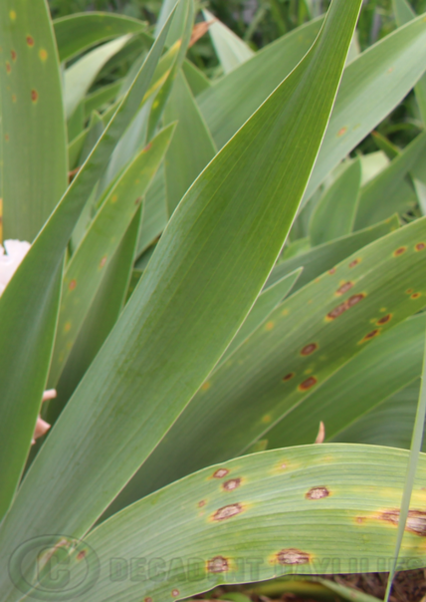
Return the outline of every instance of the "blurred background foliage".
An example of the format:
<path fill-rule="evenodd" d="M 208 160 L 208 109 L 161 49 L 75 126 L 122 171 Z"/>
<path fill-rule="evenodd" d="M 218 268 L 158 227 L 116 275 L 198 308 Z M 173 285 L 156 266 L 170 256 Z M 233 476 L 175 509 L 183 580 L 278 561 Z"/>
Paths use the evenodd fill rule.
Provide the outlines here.
<path fill-rule="evenodd" d="M 198 6 L 209 10 L 256 51 L 293 29 L 324 13 L 331 0 L 199 0 Z M 388 141 L 400 148 L 404 148 L 423 129 L 413 91 L 404 101 L 377 129 L 379 137 L 368 136 L 359 146 L 359 150 L 364 153 L 384 148 Z M 83 11 L 110 11 L 141 19 L 147 22 L 149 27 L 154 27 L 163 0 L 49 0 L 52 16 L 56 18 Z M 363 7 L 358 27 L 357 38 L 359 49 L 363 50 L 392 31 L 396 26 L 392 8 L 392 0 L 364 0 Z M 190 59 L 212 79 L 223 75 L 209 37 L 204 35 L 189 52 Z M 116 78 L 122 77 L 129 67 L 127 63 L 106 76 L 99 84 L 109 83 Z M 418 14 L 426 11 L 426 0 L 409 0 L 413 8 Z M 199 20 L 203 20 L 200 13 Z"/>

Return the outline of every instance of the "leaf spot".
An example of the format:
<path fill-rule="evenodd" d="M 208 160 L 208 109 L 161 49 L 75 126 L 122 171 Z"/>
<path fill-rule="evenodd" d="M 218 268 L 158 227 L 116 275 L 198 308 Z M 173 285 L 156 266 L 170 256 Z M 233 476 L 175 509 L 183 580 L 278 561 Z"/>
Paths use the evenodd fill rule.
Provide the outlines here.
<path fill-rule="evenodd" d="M 34 89 L 32 89 L 31 92 L 31 99 L 33 103 L 36 103 L 38 99 L 38 92 Z"/>
<path fill-rule="evenodd" d="M 325 487 L 315 487 L 311 489 L 306 493 L 305 497 L 310 500 L 316 500 L 328 497 L 330 494 L 329 490 Z"/>
<path fill-rule="evenodd" d="M 228 505 L 219 509 L 215 512 L 213 516 L 213 520 L 218 521 L 224 520 L 235 516 L 239 514 L 243 511 L 243 506 L 239 503 Z"/>
<path fill-rule="evenodd" d="M 386 314 L 388 315 L 384 316 L 377 321 L 378 326 L 379 325 L 382 325 L 388 323 L 392 318 L 392 314 Z"/>
<path fill-rule="evenodd" d="M 306 345 L 300 352 L 302 356 L 307 356 L 311 354 L 317 350 L 318 349 L 318 345 L 316 343 L 313 343 Z"/>
<path fill-rule="evenodd" d="M 81 550 L 77 555 L 77 557 L 76 557 L 78 561 L 79 561 L 85 558 L 86 554 L 86 550 Z"/>
<path fill-rule="evenodd" d="M 267 331 L 271 331 L 274 327 L 274 322 L 272 321 L 270 321 L 265 324 L 265 330 Z"/>
<path fill-rule="evenodd" d="M 413 299 L 416 299 L 420 297 L 421 295 L 421 293 L 417 292 L 411 295 L 412 300 Z"/>
<path fill-rule="evenodd" d="M 232 491 L 236 489 L 240 486 L 241 482 L 241 478 L 236 478 L 227 481 L 223 483 L 222 488 L 226 491 Z"/>
<path fill-rule="evenodd" d="M 361 258 L 358 258 L 354 260 L 350 263 L 349 264 L 349 268 L 352 268 L 356 266 L 361 262 Z"/>
<path fill-rule="evenodd" d="M 396 249 L 393 254 L 395 257 L 398 256 L 399 256 L 406 252 L 407 248 L 408 247 L 401 247 L 397 249 Z"/>
<path fill-rule="evenodd" d="M 300 391 L 305 391 L 316 385 L 318 381 L 317 380 L 315 377 L 311 376 L 300 384 L 298 388 L 299 388 Z"/>
<path fill-rule="evenodd" d="M 213 475 L 213 478 L 219 478 L 217 479 L 223 478 L 228 475 L 230 471 L 228 469 L 224 468 L 219 468 L 221 469 L 216 470 Z"/>
<path fill-rule="evenodd" d="M 69 290 L 74 290 L 76 288 L 76 284 L 77 284 L 75 279 L 74 279 L 70 281 L 69 286 Z"/>
<path fill-rule="evenodd" d="M 295 373 L 293 372 L 288 374 L 282 379 L 285 383 L 286 382 L 292 379 L 295 375 Z"/>
<path fill-rule="evenodd" d="M 335 274 L 336 270 L 336 268 L 333 268 L 328 271 L 329 275 L 331 275 Z"/>
<path fill-rule="evenodd" d="M 200 508 L 204 507 L 206 503 L 205 500 L 202 500 L 198 502 L 198 507 Z"/>
<path fill-rule="evenodd" d="M 349 291 L 354 285 L 354 283 L 349 281 L 340 286 L 338 290 L 337 288 L 336 294 L 338 295 L 342 295 Z"/>
<path fill-rule="evenodd" d="M 103 256 L 100 262 L 99 267 L 102 268 L 104 267 L 107 261 L 107 256 Z"/>
<path fill-rule="evenodd" d="M 42 49 L 39 50 L 39 55 L 40 59 L 44 62 L 47 60 L 48 56 L 48 54 L 46 50 L 42 48 Z"/>
<path fill-rule="evenodd" d="M 342 127 L 338 132 L 337 136 L 340 137 L 347 133 L 348 129 L 347 127 Z"/>
<path fill-rule="evenodd" d="M 9 15 L 10 19 L 13 21 L 15 21 L 17 17 L 17 15 L 15 11 L 14 10 L 10 10 Z"/>
<path fill-rule="evenodd" d="M 12 49 L 11 52 L 11 57 L 13 61 L 16 61 L 17 55 L 16 51 Z"/>
<path fill-rule="evenodd" d="M 64 326 L 64 332 L 69 332 L 71 329 L 71 322 L 67 322 Z"/>
<path fill-rule="evenodd" d="M 409 510 L 406 525 L 405 530 L 421 536 L 426 538 L 426 512 L 419 510 Z M 400 510 L 395 508 L 395 510 L 391 510 L 381 513 L 380 518 L 385 521 L 389 522 L 397 526 L 399 522 Z"/>
<path fill-rule="evenodd" d="M 172 592 L 172 596 L 175 597 L 179 596 L 179 592 L 180 593 L 178 589 L 173 589 Z"/>
<path fill-rule="evenodd" d="M 346 302 L 342 303 L 335 308 L 327 314 L 327 319 L 334 319 L 338 317 L 346 311 L 364 299 L 366 295 L 364 293 L 360 293 L 349 298 Z"/>
<path fill-rule="evenodd" d="M 380 329 L 376 329 L 364 336 L 364 337 L 361 341 L 361 343 L 368 341 L 380 334 Z"/>
<path fill-rule="evenodd" d="M 306 564 L 310 562 L 310 555 L 307 553 L 294 548 L 290 548 L 288 549 L 284 549 L 277 553 L 276 557 L 280 565 L 293 565 Z"/>
<path fill-rule="evenodd" d="M 211 385 L 210 381 L 206 381 L 206 383 L 205 381 L 201 387 L 202 392 L 203 391 L 207 391 L 211 386 Z"/>
<path fill-rule="evenodd" d="M 221 573 L 229 571 L 229 564 L 227 559 L 221 556 L 217 556 L 207 561 L 207 568 L 208 572 L 213 573 Z"/>
<path fill-rule="evenodd" d="M 34 45 L 34 40 L 32 36 L 28 35 L 26 38 L 27 45 L 30 47 L 33 47 Z"/>
<path fill-rule="evenodd" d="M 10 74 L 11 72 L 11 66 L 9 62 L 7 60 L 6 62 L 6 70 L 7 74 Z"/>

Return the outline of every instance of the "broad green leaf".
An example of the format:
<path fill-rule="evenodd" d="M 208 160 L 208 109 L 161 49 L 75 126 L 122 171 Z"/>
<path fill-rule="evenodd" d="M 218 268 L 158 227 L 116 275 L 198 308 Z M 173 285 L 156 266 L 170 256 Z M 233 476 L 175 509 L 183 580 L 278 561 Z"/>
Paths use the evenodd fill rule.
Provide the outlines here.
<path fill-rule="evenodd" d="M 379 238 L 399 228 L 399 219 L 396 216 L 376 225 L 355 233 L 316 247 L 314 249 L 291 258 L 279 261 L 270 276 L 268 282 L 271 284 L 284 275 L 289 274 L 300 267 L 303 267 L 303 271 L 294 286 L 293 292 L 299 289 L 324 272 L 332 268 L 338 263 L 359 249 Z"/>
<path fill-rule="evenodd" d="M 101 201 L 101 206 L 78 248 L 73 254 L 64 274 L 63 287 L 57 334 L 49 377 L 50 389 L 55 386 L 66 361 L 80 330 L 87 312 L 103 279 L 105 269 L 114 255 L 140 204 L 143 196 L 164 156 L 173 133 L 174 125 L 164 128 L 148 146 L 138 154 L 107 191 Z"/>
<path fill-rule="evenodd" d="M 210 87 L 211 83 L 209 79 L 205 76 L 203 72 L 196 67 L 193 63 L 188 60 L 183 61 L 182 69 L 188 84 L 189 85 L 194 96 L 198 96 L 202 92 Z"/>
<path fill-rule="evenodd" d="M 323 30 L 312 50 L 245 126 L 215 158 L 189 190 L 172 217 L 137 288 L 129 300 L 119 320 L 58 420 L 27 474 L 0 529 L 0 586 L 3 597 L 13 599 L 6 560 L 21 541 L 48 532 L 82 535 L 90 527 L 164 436 L 222 355 L 256 300 L 283 245 L 296 213 L 319 149 L 333 104 L 362 0 L 335 0 L 331 5 Z"/>
<path fill-rule="evenodd" d="M 220 363 L 224 362 L 267 318 L 280 302 L 289 294 L 303 270 L 304 269 L 300 268 L 298 270 L 285 276 L 266 288 L 262 291 L 240 329 L 222 357 Z"/>
<path fill-rule="evenodd" d="M 314 442 L 320 420 L 325 424 L 326 440 L 331 440 L 385 400 L 407 386 L 420 376 L 421 372 L 424 343 L 424 332 L 426 325 L 426 318 L 423 314 L 405 321 L 373 342 L 338 371 L 320 388 L 293 410 L 268 433 L 268 447 L 272 448 L 310 443 Z"/>
<path fill-rule="evenodd" d="M 207 10 L 205 8 L 202 12 L 206 22 L 214 21 L 209 28 L 209 33 L 217 56 L 225 74 L 229 73 L 242 64 L 254 56 L 254 53 L 245 42 Z"/>
<path fill-rule="evenodd" d="M 109 263 L 105 268 L 105 274 L 101 282 L 95 297 L 85 318 L 57 385 L 58 397 L 49 403 L 43 416 L 50 424 L 54 423 L 101 347 L 117 320 L 123 308 L 131 274 L 139 231 L 143 206 L 140 206 L 117 250 Z M 43 405 L 43 411 L 46 405 L 46 401 Z"/>
<path fill-rule="evenodd" d="M 115 82 L 101 87 L 94 92 L 87 95 L 84 101 L 84 108 L 86 117 L 90 116 L 93 110 L 100 111 L 107 105 L 116 100 L 122 85 L 122 79 Z"/>
<path fill-rule="evenodd" d="M 86 160 L 95 146 L 102 134 L 105 128 L 103 121 L 101 117 L 98 112 L 93 112 L 89 123 L 88 128 L 87 136 L 85 137 L 81 152 L 79 158 L 79 164 L 82 165 Z"/>
<path fill-rule="evenodd" d="M 361 155 L 360 158 L 362 169 L 362 173 L 361 186 L 365 186 L 367 183 L 378 175 L 389 165 L 389 159 L 386 154 L 382 151 L 376 151 L 378 152 L 369 153 L 365 155 Z M 377 137 L 373 134 L 375 142 Z M 397 155 L 395 155 L 391 158 L 393 158 Z"/>
<path fill-rule="evenodd" d="M 258 439 L 268 439 L 268 431 L 300 404 L 304 403 L 341 368 L 377 337 L 383 336 L 388 330 L 426 306 L 426 294 L 424 274 L 426 262 L 426 217 L 363 248 L 286 299 L 231 357 L 210 374 L 179 419 L 134 478 L 113 504 L 109 512 L 199 468 L 243 453 Z"/>
<path fill-rule="evenodd" d="M 84 129 L 85 123 L 85 116 L 83 103 L 79 102 L 72 115 L 68 117 L 67 122 L 67 131 L 69 140 L 74 140 L 78 136 L 79 136 Z"/>
<path fill-rule="evenodd" d="M 251 59 L 220 80 L 198 96 L 197 101 L 218 148 L 222 147 L 257 109 L 274 90 L 285 77 L 292 71 L 307 52 L 313 43 L 322 25 L 322 19 L 310 23 L 297 29 L 264 48 Z"/>
<path fill-rule="evenodd" d="M 87 161 L 75 178 L 47 223 L 39 235 L 0 298 L 0 380 L 2 384 L 0 437 L 4 445 L 9 451 L 11 457 L 0 456 L 0 479 L 2 483 L 2 510 L 8 506 L 20 477 L 29 448 L 46 382 L 52 348 L 57 312 L 60 273 L 62 269 L 64 253 L 77 220 L 115 145 L 134 115 L 149 85 L 162 50 L 167 30 L 167 26 L 154 45 L 134 84 Z M 30 6 L 40 9 L 39 0 L 35 0 Z"/>
<path fill-rule="evenodd" d="M 59 64 L 47 6 L 45 0 L 3 0 L 0 4 L 0 45 L 3 57 L 0 70 L 1 117 L 3 125 L 2 146 L 3 229 L 4 239 L 18 239 L 32 242 L 55 207 L 67 186 L 67 157 L 66 134 L 63 110 Z"/>
<path fill-rule="evenodd" d="M 305 198 L 309 198 L 330 171 L 390 113 L 408 93 L 424 72 L 426 57 L 426 19 L 423 15 L 387 36 L 363 53 L 346 68 L 333 113 Z"/>
<path fill-rule="evenodd" d="M 64 80 L 64 96 L 65 112 L 68 119 L 71 116 L 79 104 L 83 99 L 101 69 L 111 57 L 115 55 L 128 41 L 131 38 L 127 35 L 106 43 L 89 52 L 73 64 L 65 71 Z"/>
<path fill-rule="evenodd" d="M 165 162 L 168 214 L 171 215 L 189 187 L 217 152 L 214 143 L 183 74 L 179 72 L 176 77 L 164 113 L 164 123 L 171 123 L 177 122 L 172 141 L 166 155 Z"/>
<path fill-rule="evenodd" d="M 139 256 L 159 237 L 166 226 L 168 219 L 168 215 L 166 195 L 164 165 L 161 165 L 150 187 L 145 198 L 144 207 L 144 212 L 137 254 Z"/>
<path fill-rule="evenodd" d="M 422 133 L 412 142 L 407 146 L 405 150 L 392 161 L 389 166 L 362 188 L 360 197 L 355 225 L 356 229 L 363 228 L 383 219 L 396 212 L 402 214 L 416 205 L 417 201 L 415 191 L 406 178 L 419 161 L 423 161 L 423 155 L 426 148 L 426 134 Z"/>
<path fill-rule="evenodd" d="M 334 437 L 334 441 L 356 442 L 405 448 L 409 449 L 411 440 L 420 390 L 420 378 L 386 400 Z M 426 441 L 423 441 L 423 450 L 426 450 Z"/>
<path fill-rule="evenodd" d="M 54 20 L 53 24 L 61 63 L 67 61 L 91 47 L 112 38 L 129 34 L 138 33 L 144 30 L 146 26 L 142 21 L 121 15 L 103 12 L 91 12 L 87 13 L 74 14 Z"/>
<path fill-rule="evenodd" d="M 358 159 L 348 166 L 324 194 L 318 203 L 311 217 L 310 224 L 310 239 L 313 246 L 319 245 L 351 233 L 355 220 L 357 210 L 361 180 L 361 164 Z"/>
<path fill-rule="evenodd" d="M 406 451 L 378 447 L 342 444 L 324 444 L 270 451 L 243 457 L 207 468 L 151 495 L 123 511 L 88 534 L 72 556 L 66 569 L 72 569 L 73 583 L 79 583 L 87 571 L 87 564 L 78 560 L 78 554 L 83 547 L 88 558 L 96 553 L 99 562 L 99 578 L 90 590 L 90 602 L 113 600 L 135 602 L 148 597 L 154 600 L 183 599 L 226 583 L 233 584 L 271 579 L 281 575 L 347 573 L 386 571 L 392 558 L 400 504 L 408 455 Z M 398 569 L 417 568 L 425 565 L 423 509 L 426 497 L 423 487 L 426 476 L 426 458 L 422 453 L 412 501 L 412 510 L 404 536 Z M 19 583 L 16 570 L 14 575 L 19 586 L 25 591 L 25 583 Z M 59 536 L 51 539 L 51 547 L 59 541 Z M 29 570 L 34 569 L 35 557 Z"/>
<path fill-rule="evenodd" d="M 397 22 L 399 26 L 403 25 L 411 21 L 417 16 L 416 14 L 406 0 L 392 0 L 393 7 Z M 415 93 L 423 123 L 426 124 L 426 78 L 424 75 L 418 82 L 415 88 Z"/>

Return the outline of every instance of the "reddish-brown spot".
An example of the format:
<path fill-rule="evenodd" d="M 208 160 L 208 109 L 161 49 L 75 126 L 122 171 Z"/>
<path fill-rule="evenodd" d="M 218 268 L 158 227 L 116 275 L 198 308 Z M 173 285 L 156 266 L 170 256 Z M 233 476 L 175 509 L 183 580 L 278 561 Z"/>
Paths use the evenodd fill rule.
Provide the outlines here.
<path fill-rule="evenodd" d="M 148 143 L 143 150 L 143 152 L 147 152 L 151 149 L 152 145 L 151 143 Z"/>
<path fill-rule="evenodd" d="M 32 36 L 28 35 L 26 38 L 27 45 L 31 47 L 35 46 L 34 45 L 34 40 Z"/>
<path fill-rule="evenodd" d="M 69 290 L 74 290 L 76 287 L 76 280 L 74 279 L 70 281 L 69 286 Z"/>
<path fill-rule="evenodd" d="M 38 98 L 38 92 L 36 90 L 32 89 L 31 92 L 31 99 L 33 103 L 37 102 Z"/>
<path fill-rule="evenodd" d="M 365 298 L 365 294 L 361 293 L 360 294 L 354 295 L 348 299 L 346 303 L 349 309 L 361 301 Z"/>
<path fill-rule="evenodd" d="M 376 336 L 380 333 L 380 330 L 378 329 L 376 329 L 364 336 L 363 341 L 367 341 L 370 340 Z"/>
<path fill-rule="evenodd" d="M 179 592 L 180 593 L 178 589 L 173 589 L 172 592 L 172 596 L 175 597 L 179 596 Z"/>
<path fill-rule="evenodd" d="M 224 468 L 219 468 L 221 469 L 216 470 L 213 475 L 214 478 L 223 478 L 229 474 L 229 470 Z"/>
<path fill-rule="evenodd" d="M 318 381 L 317 380 L 315 377 L 311 376 L 306 380 L 301 383 L 298 388 L 302 391 L 305 391 L 316 385 Z"/>
<path fill-rule="evenodd" d="M 413 293 L 413 288 L 412 290 L 411 288 L 407 290 L 406 293 L 406 294 L 410 294 Z"/>
<path fill-rule="evenodd" d="M 386 324 L 388 322 L 392 319 L 392 314 L 389 314 L 385 316 L 378 320 L 377 324 L 380 325 Z"/>
<path fill-rule="evenodd" d="M 421 536 L 426 538 L 426 512 L 419 510 L 409 510 L 405 530 Z M 398 526 L 400 513 L 399 509 L 394 509 L 396 510 L 391 510 L 381 513 L 380 518 L 385 521 L 386 521 Z"/>
<path fill-rule="evenodd" d="M 284 376 L 282 380 L 285 382 L 291 380 L 295 375 L 295 373 L 291 373 L 287 374 L 285 377 Z"/>
<path fill-rule="evenodd" d="M 327 314 L 328 319 L 335 319 L 345 312 L 347 309 L 347 305 L 346 303 L 342 303 L 336 307 Z"/>
<path fill-rule="evenodd" d="M 231 491 L 236 489 L 240 486 L 241 482 L 241 478 L 236 478 L 227 481 L 223 483 L 222 488 L 227 491 Z"/>
<path fill-rule="evenodd" d="M 11 66 L 9 62 L 7 60 L 6 63 L 6 71 L 9 75 L 11 72 Z"/>
<path fill-rule="evenodd" d="M 407 248 L 405 247 L 401 247 L 394 251 L 394 256 L 399 256 L 406 252 Z"/>
<path fill-rule="evenodd" d="M 330 494 L 329 490 L 325 487 L 315 487 L 311 489 L 306 493 L 305 497 L 308 499 L 312 500 L 316 500 L 324 498 L 329 496 Z"/>
<path fill-rule="evenodd" d="M 349 268 L 352 268 L 358 265 L 361 261 L 361 259 L 357 259 L 353 260 L 349 265 Z"/>
<path fill-rule="evenodd" d="M 339 288 L 336 292 L 337 295 L 342 295 L 349 291 L 354 285 L 354 283 L 349 281 L 345 283 L 341 286 Z"/>
<path fill-rule="evenodd" d="M 102 268 L 104 267 L 107 261 L 107 257 L 106 256 L 102 257 L 102 258 L 100 262 L 99 267 Z"/>
<path fill-rule="evenodd" d="M 340 137 L 344 135 L 348 130 L 348 128 L 346 127 L 342 127 L 338 132 L 337 136 Z"/>
<path fill-rule="evenodd" d="M 12 49 L 11 52 L 11 57 L 13 61 L 16 61 L 17 56 L 16 51 Z"/>
<path fill-rule="evenodd" d="M 144 602 L 152 602 L 152 598 L 150 597 L 146 597 L 144 600 Z"/>
<path fill-rule="evenodd" d="M 208 572 L 213 573 L 221 573 L 229 571 L 229 564 L 227 559 L 221 556 L 217 556 L 207 561 L 207 568 Z"/>
<path fill-rule="evenodd" d="M 200 508 L 204 507 L 206 503 L 205 500 L 202 500 L 198 502 L 198 507 L 200 507 Z"/>
<path fill-rule="evenodd" d="M 317 350 L 318 346 L 316 343 L 312 343 L 307 345 L 301 350 L 301 355 L 306 356 L 311 354 Z"/>
<path fill-rule="evenodd" d="M 307 553 L 294 548 L 290 548 L 288 549 L 284 549 L 277 553 L 276 557 L 280 565 L 293 565 L 306 564 L 310 562 L 310 555 Z"/>
<path fill-rule="evenodd" d="M 421 251 L 425 249 L 426 247 L 426 243 L 425 243 L 422 242 L 415 245 L 415 250 L 417 251 Z"/>
<path fill-rule="evenodd" d="M 85 558 L 86 554 L 86 550 L 84 550 L 80 551 L 77 555 L 77 560 L 81 560 Z"/>
<path fill-rule="evenodd" d="M 9 134 L 5 134 L 5 139 L 7 143 L 10 139 Z"/>
<path fill-rule="evenodd" d="M 213 516 L 213 520 L 218 521 L 224 520 L 233 517 L 237 515 L 243 511 L 242 505 L 239 503 L 228 505 L 218 509 Z"/>
<path fill-rule="evenodd" d="M 142 200 L 142 196 L 138 197 L 135 201 L 135 205 L 139 205 L 140 204 Z"/>
<path fill-rule="evenodd" d="M 327 272 L 331 275 L 335 274 L 336 270 L 336 268 L 333 268 L 331 269 Z"/>
<path fill-rule="evenodd" d="M 411 295 L 412 300 L 413 299 L 416 299 L 420 297 L 421 295 L 421 293 L 417 292 Z"/>

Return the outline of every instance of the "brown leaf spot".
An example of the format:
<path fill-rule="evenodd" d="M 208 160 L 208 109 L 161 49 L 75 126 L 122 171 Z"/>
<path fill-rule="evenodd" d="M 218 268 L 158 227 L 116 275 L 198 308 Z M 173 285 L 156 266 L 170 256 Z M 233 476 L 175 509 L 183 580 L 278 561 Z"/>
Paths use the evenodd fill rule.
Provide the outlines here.
<path fill-rule="evenodd" d="M 213 516 L 213 520 L 218 521 L 224 520 L 233 517 L 237 515 L 243 511 L 242 505 L 239 503 L 228 505 L 218 509 Z"/>
<path fill-rule="evenodd" d="M 336 292 L 337 295 L 342 295 L 349 291 L 354 285 L 354 283 L 349 281 L 339 287 Z"/>
<path fill-rule="evenodd" d="M 152 145 L 152 143 L 148 143 L 143 150 L 143 152 L 147 152 L 151 149 Z"/>
<path fill-rule="evenodd" d="M 7 60 L 6 63 L 6 71 L 9 75 L 11 72 L 11 66 L 9 62 Z"/>
<path fill-rule="evenodd" d="M 106 256 L 102 257 L 102 258 L 100 262 L 99 267 L 102 268 L 104 267 L 107 261 L 107 256 Z"/>
<path fill-rule="evenodd" d="M 135 201 L 135 205 L 139 205 L 140 204 L 142 200 L 142 196 L 139 196 Z"/>
<path fill-rule="evenodd" d="M 337 136 L 340 137 L 344 135 L 348 130 L 348 128 L 346 127 L 342 127 L 338 132 Z"/>
<path fill-rule="evenodd" d="M 213 475 L 213 478 L 223 478 L 229 474 L 229 470 L 225 468 L 221 468 L 217 470 L 216 470 Z"/>
<path fill-rule="evenodd" d="M 306 493 L 305 497 L 308 499 L 312 500 L 316 500 L 324 498 L 329 496 L 330 494 L 329 490 L 325 487 L 315 487 L 311 489 Z"/>
<path fill-rule="evenodd" d="M 287 374 L 282 380 L 285 382 L 286 382 L 292 379 L 295 375 L 296 374 L 292 372 L 292 373 Z"/>
<path fill-rule="evenodd" d="M 69 286 L 69 290 L 74 290 L 76 286 L 76 280 L 74 279 L 70 281 Z"/>
<path fill-rule="evenodd" d="M 347 305 L 348 309 L 352 307 L 361 301 L 365 298 L 365 294 L 361 293 L 360 294 L 354 295 L 347 300 Z"/>
<path fill-rule="evenodd" d="M 416 299 L 420 297 L 421 295 L 421 293 L 417 292 L 411 295 L 412 300 L 413 299 Z"/>
<path fill-rule="evenodd" d="M 401 247 L 397 249 L 396 249 L 393 254 L 395 256 L 399 256 L 406 252 L 407 248 L 408 247 Z"/>
<path fill-rule="evenodd" d="M 382 325 L 387 323 L 388 322 L 392 319 L 392 314 L 387 314 L 387 315 L 379 319 L 377 322 L 378 325 Z"/>
<path fill-rule="evenodd" d="M 31 92 L 31 99 L 33 103 L 36 103 L 38 99 L 38 92 L 34 89 L 32 89 Z"/>
<path fill-rule="evenodd" d="M 5 139 L 7 143 L 10 139 L 9 134 L 5 134 Z"/>
<path fill-rule="evenodd" d="M 341 315 L 347 310 L 347 306 L 346 302 L 342 303 L 336 307 L 327 314 L 327 318 L 331 319 L 335 319 Z"/>
<path fill-rule="evenodd" d="M 333 268 L 328 271 L 329 275 L 331 275 L 335 274 L 336 270 L 336 268 Z"/>
<path fill-rule="evenodd" d="M 409 295 L 413 293 L 413 289 L 409 288 L 411 289 L 407 289 L 406 294 L 410 294 Z"/>
<path fill-rule="evenodd" d="M 306 564 L 310 562 L 310 555 L 307 553 L 294 548 L 290 548 L 288 549 L 284 549 L 277 553 L 276 557 L 280 565 L 293 565 Z"/>
<path fill-rule="evenodd" d="M 231 491 L 236 489 L 240 486 L 241 482 L 241 478 L 236 478 L 227 481 L 223 483 L 222 488 L 226 491 Z"/>
<path fill-rule="evenodd" d="M 85 558 L 86 554 L 86 550 L 81 550 L 77 555 L 77 557 L 76 557 L 78 561 L 79 561 Z"/>
<path fill-rule="evenodd" d="M 365 335 L 361 342 L 364 342 L 370 340 L 375 337 L 380 333 L 380 329 L 376 329 Z"/>
<path fill-rule="evenodd" d="M 208 572 L 213 573 L 219 573 L 228 572 L 229 568 L 228 560 L 221 556 L 217 556 L 207 561 L 207 568 Z"/>
<path fill-rule="evenodd" d="M 205 500 L 202 500 L 198 502 L 198 507 L 200 508 L 204 507 L 206 503 Z"/>
<path fill-rule="evenodd" d="M 153 602 L 151 597 L 146 597 L 144 600 L 144 602 Z"/>
<path fill-rule="evenodd" d="M 358 258 L 354 260 L 349 264 L 349 268 L 352 268 L 358 265 L 361 261 L 361 260 L 362 259 Z"/>
<path fill-rule="evenodd" d="M 206 391 L 210 388 L 211 384 L 209 381 L 205 381 L 201 387 L 201 390 Z"/>
<path fill-rule="evenodd" d="M 16 61 L 17 55 L 16 51 L 12 49 L 11 52 L 11 57 L 13 61 Z"/>
<path fill-rule="evenodd" d="M 307 345 L 301 350 L 301 355 L 306 356 L 310 355 L 318 349 L 318 345 L 316 343 L 312 343 Z"/>
<path fill-rule="evenodd" d="M 422 242 L 421 243 L 417 243 L 415 246 L 415 250 L 417 251 L 421 251 L 425 249 L 426 247 L 426 243 Z"/>
<path fill-rule="evenodd" d="M 32 36 L 28 35 L 26 38 L 27 45 L 30 47 L 33 47 L 34 45 L 34 40 Z"/>
<path fill-rule="evenodd" d="M 272 321 L 270 321 L 265 324 L 265 329 L 266 331 L 270 331 L 273 330 L 274 326 L 274 322 Z"/>
<path fill-rule="evenodd" d="M 318 381 L 317 380 L 315 377 L 311 376 L 306 380 L 301 383 L 298 388 L 302 391 L 305 391 L 316 385 Z"/>
<path fill-rule="evenodd" d="M 179 596 L 180 593 L 178 589 L 173 589 L 172 592 L 172 596 L 175 597 Z"/>
<path fill-rule="evenodd" d="M 15 103 L 16 103 L 17 99 L 16 94 L 12 94 L 12 102 Z"/>
<path fill-rule="evenodd" d="M 426 538 L 426 512 L 419 510 L 409 510 L 405 530 L 421 536 Z M 391 510 L 381 513 L 380 518 L 385 521 L 389 522 L 397 526 L 399 522 L 400 510 L 395 508 L 395 510 Z"/>

